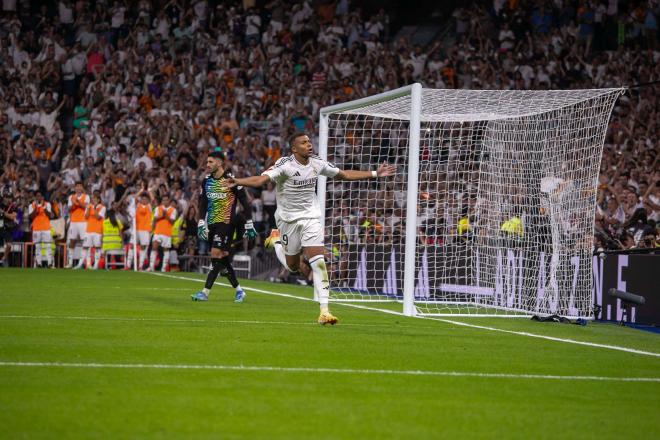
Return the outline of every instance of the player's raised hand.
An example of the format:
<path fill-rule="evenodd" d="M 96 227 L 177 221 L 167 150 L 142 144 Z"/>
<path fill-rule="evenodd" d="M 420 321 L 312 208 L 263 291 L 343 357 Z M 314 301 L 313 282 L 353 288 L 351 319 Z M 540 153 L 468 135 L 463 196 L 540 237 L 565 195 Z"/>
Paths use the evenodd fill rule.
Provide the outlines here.
<path fill-rule="evenodd" d="M 382 177 L 391 176 L 395 174 L 396 170 L 395 166 L 389 164 L 385 162 L 383 162 L 379 167 L 377 171 L 377 175 L 378 177 Z"/>

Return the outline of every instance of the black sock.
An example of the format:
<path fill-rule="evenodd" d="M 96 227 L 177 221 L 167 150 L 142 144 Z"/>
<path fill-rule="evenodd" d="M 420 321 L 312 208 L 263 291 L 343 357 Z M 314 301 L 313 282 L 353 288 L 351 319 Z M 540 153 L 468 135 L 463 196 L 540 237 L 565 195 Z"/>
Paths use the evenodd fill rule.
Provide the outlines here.
<path fill-rule="evenodd" d="M 220 260 L 224 266 L 227 272 L 226 276 L 232 286 L 232 287 L 236 288 L 239 284 L 239 283 L 236 277 L 235 272 L 231 264 L 228 256 L 226 256 Z"/>
<path fill-rule="evenodd" d="M 221 259 L 213 258 L 211 260 L 211 269 L 208 274 L 205 285 L 205 289 L 211 289 L 220 271 L 222 264 Z"/>

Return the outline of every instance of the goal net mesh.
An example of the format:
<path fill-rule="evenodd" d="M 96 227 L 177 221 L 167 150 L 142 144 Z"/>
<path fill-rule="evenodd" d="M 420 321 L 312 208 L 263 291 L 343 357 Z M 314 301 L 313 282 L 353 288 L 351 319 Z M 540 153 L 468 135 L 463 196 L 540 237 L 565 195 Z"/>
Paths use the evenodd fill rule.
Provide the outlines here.
<path fill-rule="evenodd" d="M 575 317 L 593 317 L 591 258 L 596 187 L 607 121 L 621 89 L 562 91 L 480 91 L 422 89 L 417 206 L 406 206 L 411 104 L 410 95 L 376 101 L 328 115 L 327 159 L 343 169 L 375 170 L 383 161 L 397 165 L 395 177 L 351 182 L 328 179 L 326 188 L 325 223 L 332 299 L 358 301 L 402 300 L 406 240 L 415 240 L 415 274 L 414 303 L 418 314 L 514 315 L 547 314 Z M 407 237 L 404 230 L 408 208 L 416 210 L 416 237 Z"/>

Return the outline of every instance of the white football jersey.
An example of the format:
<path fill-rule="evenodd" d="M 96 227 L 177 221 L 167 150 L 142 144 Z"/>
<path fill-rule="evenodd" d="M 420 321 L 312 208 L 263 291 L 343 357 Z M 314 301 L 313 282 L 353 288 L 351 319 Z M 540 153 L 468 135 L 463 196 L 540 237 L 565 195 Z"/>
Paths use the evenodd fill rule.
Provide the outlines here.
<path fill-rule="evenodd" d="M 292 156 L 280 158 L 274 165 L 261 174 L 267 176 L 276 184 L 277 214 L 283 221 L 290 222 L 306 218 L 320 218 L 321 213 L 316 193 L 316 187 L 318 176 L 335 177 L 340 170 L 332 164 L 316 156 L 311 156 L 307 165 L 302 165 Z"/>

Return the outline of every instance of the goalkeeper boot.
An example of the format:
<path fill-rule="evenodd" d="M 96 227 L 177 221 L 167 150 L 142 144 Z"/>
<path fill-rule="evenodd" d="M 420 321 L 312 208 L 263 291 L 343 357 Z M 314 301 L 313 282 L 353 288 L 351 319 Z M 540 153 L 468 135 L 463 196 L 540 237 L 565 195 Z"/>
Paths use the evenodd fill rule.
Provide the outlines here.
<path fill-rule="evenodd" d="M 240 288 L 239 287 L 236 291 L 234 301 L 236 303 L 242 303 L 246 297 L 246 295 L 244 291 Z"/>
<path fill-rule="evenodd" d="M 330 324 L 331 325 L 335 325 L 338 321 L 338 319 L 332 315 L 329 311 L 325 311 L 320 314 L 317 322 L 322 325 Z"/>
<path fill-rule="evenodd" d="M 268 249 L 273 248 L 276 243 L 280 241 L 280 234 L 278 229 L 272 229 L 270 235 L 266 239 L 264 242 L 264 246 Z"/>
<path fill-rule="evenodd" d="M 208 297 L 204 292 L 200 291 L 190 296 L 193 302 L 194 301 L 208 301 Z"/>

